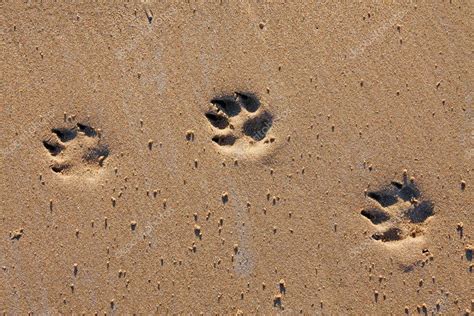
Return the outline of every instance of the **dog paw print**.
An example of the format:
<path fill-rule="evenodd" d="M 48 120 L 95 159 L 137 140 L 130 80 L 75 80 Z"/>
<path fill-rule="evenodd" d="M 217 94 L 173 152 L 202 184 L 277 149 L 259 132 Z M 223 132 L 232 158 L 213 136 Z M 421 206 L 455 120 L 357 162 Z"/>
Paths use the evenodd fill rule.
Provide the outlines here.
<path fill-rule="evenodd" d="M 429 200 L 424 199 L 420 191 L 412 179 L 408 181 L 405 175 L 402 183 L 394 181 L 378 190 L 368 192 L 367 195 L 373 202 L 374 206 L 362 210 L 361 215 L 367 218 L 376 227 L 377 231 L 372 234 L 372 239 L 384 242 L 390 242 L 403 240 L 409 237 L 416 238 L 424 233 L 424 225 L 427 220 L 434 215 L 434 203 Z"/>
<path fill-rule="evenodd" d="M 273 117 L 270 112 L 262 108 L 261 103 L 255 94 L 247 92 L 235 92 L 234 94 L 221 96 L 214 98 L 210 101 L 210 109 L 204 114 L 212 127 L 214 134 L 212 141 L 225 151 L 236 153 L 248 153 L 260 149 L 264 146 L 274 142 L 275 138 L 268 135 L 273 123 Z"/>
<path fill-rule="evenodd" d="M 85 172 L 97 170 L 103 166 L 105 160 L 109 155 L 109 150 L 107 145 L 102 144 L 100 133 L 89 125 L 78 123 L 71 127 L 66 127 L 52 128 L 50 136 L 43 143 L 44 148 L 48 151 L 51 157 L 52 163 L 50 167 L 53 172 L 63 174 L 71 174 L 69 173 L 82 174 Z"/>

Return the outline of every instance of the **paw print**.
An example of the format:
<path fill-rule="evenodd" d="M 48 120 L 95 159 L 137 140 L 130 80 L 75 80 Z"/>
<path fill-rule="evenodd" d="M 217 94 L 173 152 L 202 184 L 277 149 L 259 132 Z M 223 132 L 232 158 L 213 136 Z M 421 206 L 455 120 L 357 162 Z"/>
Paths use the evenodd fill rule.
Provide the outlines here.
<path fill-rule="evenodd" d="M 52 163 L 50 167 L 53 172 L 63 174 L 71 174 L 69 173 L 81 174 L 88 171 L 96 170 L 103 166 L 105 160 L 109 154 L 108 146 L 101 143 L 101 136 L 93 127 L 84 124 L 78 123 L 71 127 L 66 127 L 52 128 L 50 137 L 43 141 L 43 145 L 49 153 L 51 157 Z"/>
<path fill-rule="evenodd" d="M 368 192 L 367 196 L 374 201 L 376 205 L 362 210 L 360 214 L 370 220 L 377 230 L 372 236 L 372 239 L 384 242 L 400 241 L 410 237 L 414 238 L 422 235 L 424 231 L 423 227 L 426 220 L 434 215 L 434 203 L 423 198 L 413 179 L 408 181 L 406 175 L 401 183 L 394 181 L 378 190 Z"/>
<path fill-rule="evenodd" d="M 236 92 L 231 95 L 225 95 L 214 98 L 210 101 L 210 109 L 204 114 L 212 126 L 214 133 L 212 141 L 224 150 L 235 153 L 248 153 L 265 145 L 276 141 L 273 137 L 267 136 L 273 124 L 273 116 L 267 111 L 262 109 L 260 101 L 255 94 L 247 92 Z"/>

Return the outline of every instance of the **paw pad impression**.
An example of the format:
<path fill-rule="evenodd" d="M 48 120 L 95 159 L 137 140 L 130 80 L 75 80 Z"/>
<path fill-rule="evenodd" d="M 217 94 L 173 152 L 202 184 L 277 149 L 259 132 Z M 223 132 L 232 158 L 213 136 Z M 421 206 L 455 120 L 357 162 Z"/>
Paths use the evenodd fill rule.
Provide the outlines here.
<path fill-rule="evenodd" d="M 269 111 L 263 109 L 260 101 L 255 94 L 248 92 L 235 92 L 235 93 L 221 96 L 211 99 L 210 104 L 210 108 L 204 115 L 212 126 L 214 133 L 211 141 L 222 147 L 226 147 L 234 149 L 250 150 L 249 147 L 253 145 L 266 144 L 274 142 L 274 138 L 267 135 L 272 127 L 273 121 L 273 117 Z"/>
<path fill-rule="evenodd" d="M 50 137 L 43 141 L 43 146 L 49 153 L 52 159 L 51 170 L 56 173 L 67 174 L 71 172 L 80 173 L 97 169 L 103 166 L 104 161 L 109 155 L 109 150 L 107 145 L 102 144 L 100 135 L 95 129 L 88 125 L 78 123 L 71 127 L 66 127 L 52 128 Z"/>
<path fill-rule="evenodd" d="M 368 192 L 367 196 L 374 201 L 376 205 L 362 210 L 360 214 L 370 220 L 373 225 L 377 228 L 377 232 L 372 235 L 372 239 L 384 242 L 389 242 L 402 240 L 408 237 L 416 237 L 423 234 L 423 225 L 427 219 L 434 215 L 434 203 L 429 200 L 424 199 L 420 191 L 412 179 L 409 181 L 405 175 L 402 183 L 393 180 L 390 184 L 377 190 Z"/>

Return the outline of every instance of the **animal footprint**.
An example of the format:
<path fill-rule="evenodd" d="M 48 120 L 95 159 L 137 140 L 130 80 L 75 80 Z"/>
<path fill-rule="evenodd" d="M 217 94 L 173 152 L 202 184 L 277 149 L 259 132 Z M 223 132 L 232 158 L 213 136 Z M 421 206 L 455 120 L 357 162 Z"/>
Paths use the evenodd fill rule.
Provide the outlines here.
<path fill-rule="evenodd" d="M 367 196 L 375 202 L 376 206 L 367 208 L 361 211 L 361 215 L 370 220 L 378 230 L 371 236 L 375 240 L 379 240 L 383 242 L 388 242 L 399 241 L 410 237 L 414 238 L 423 234 L 424 230 L 423 227 L 426 220 L 434 215 L 434 203 L 428 200 L 424 200 L 419 190 L 413 180 L 408 181 L 405 175 L 402 183 L 393 181 L 388 185 L 376 191 L 367 192 Z"/>
<path fill-rule="evenodd" d="M 80 174 L 89 171 L 97 170 L 103 166 L 105 160 L 109 154 L 108 146 L 101 143 L 101 136 L 93 127 L 84 124 L 78 123 L 75 126 L 69 127 L 52 128 L 50 137 L 43 141 L 43 145 L 48 151 L 52 159 L 51 170 L 56 173 L 65 174 L 73 173 Z"/>
<path fill-rule="evenodd" d="M 275 138 L 267 136 L 273 124 L 273 116 L 267 111 L 262 109 L 260 101 L 255 94 L 247 92 L 236 92 L 231 95 L 226 95 L 214 98 L 210 102 L 211 108 L 204 114 L 212 126 L 214 133 L 212 141 L 225 151 L 236 153 L 250 153 L 261 150 L 264 145 L 274 142 Z"/>

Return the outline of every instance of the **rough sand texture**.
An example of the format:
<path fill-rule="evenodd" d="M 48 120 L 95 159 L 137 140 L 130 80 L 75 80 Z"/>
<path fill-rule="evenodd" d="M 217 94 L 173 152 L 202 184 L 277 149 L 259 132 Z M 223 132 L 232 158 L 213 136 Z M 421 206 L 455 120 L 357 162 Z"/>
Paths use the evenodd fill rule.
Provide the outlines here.
<path fill-rule="evenodd" d="M 312 314 L 461 314 L 473 311 L 473 101 L 473 24 L 474 1 L 421 1 L 392 4 L 387 1 L 338 2 L 322 1 L 294 4 L 231 1 L 180 4 L 144 2 L 113 5 L 1 2 L 1 46 L 0 311 L 9 314 L 42 313 L 143 313 L 268 314 L 282 312 Z"/>

